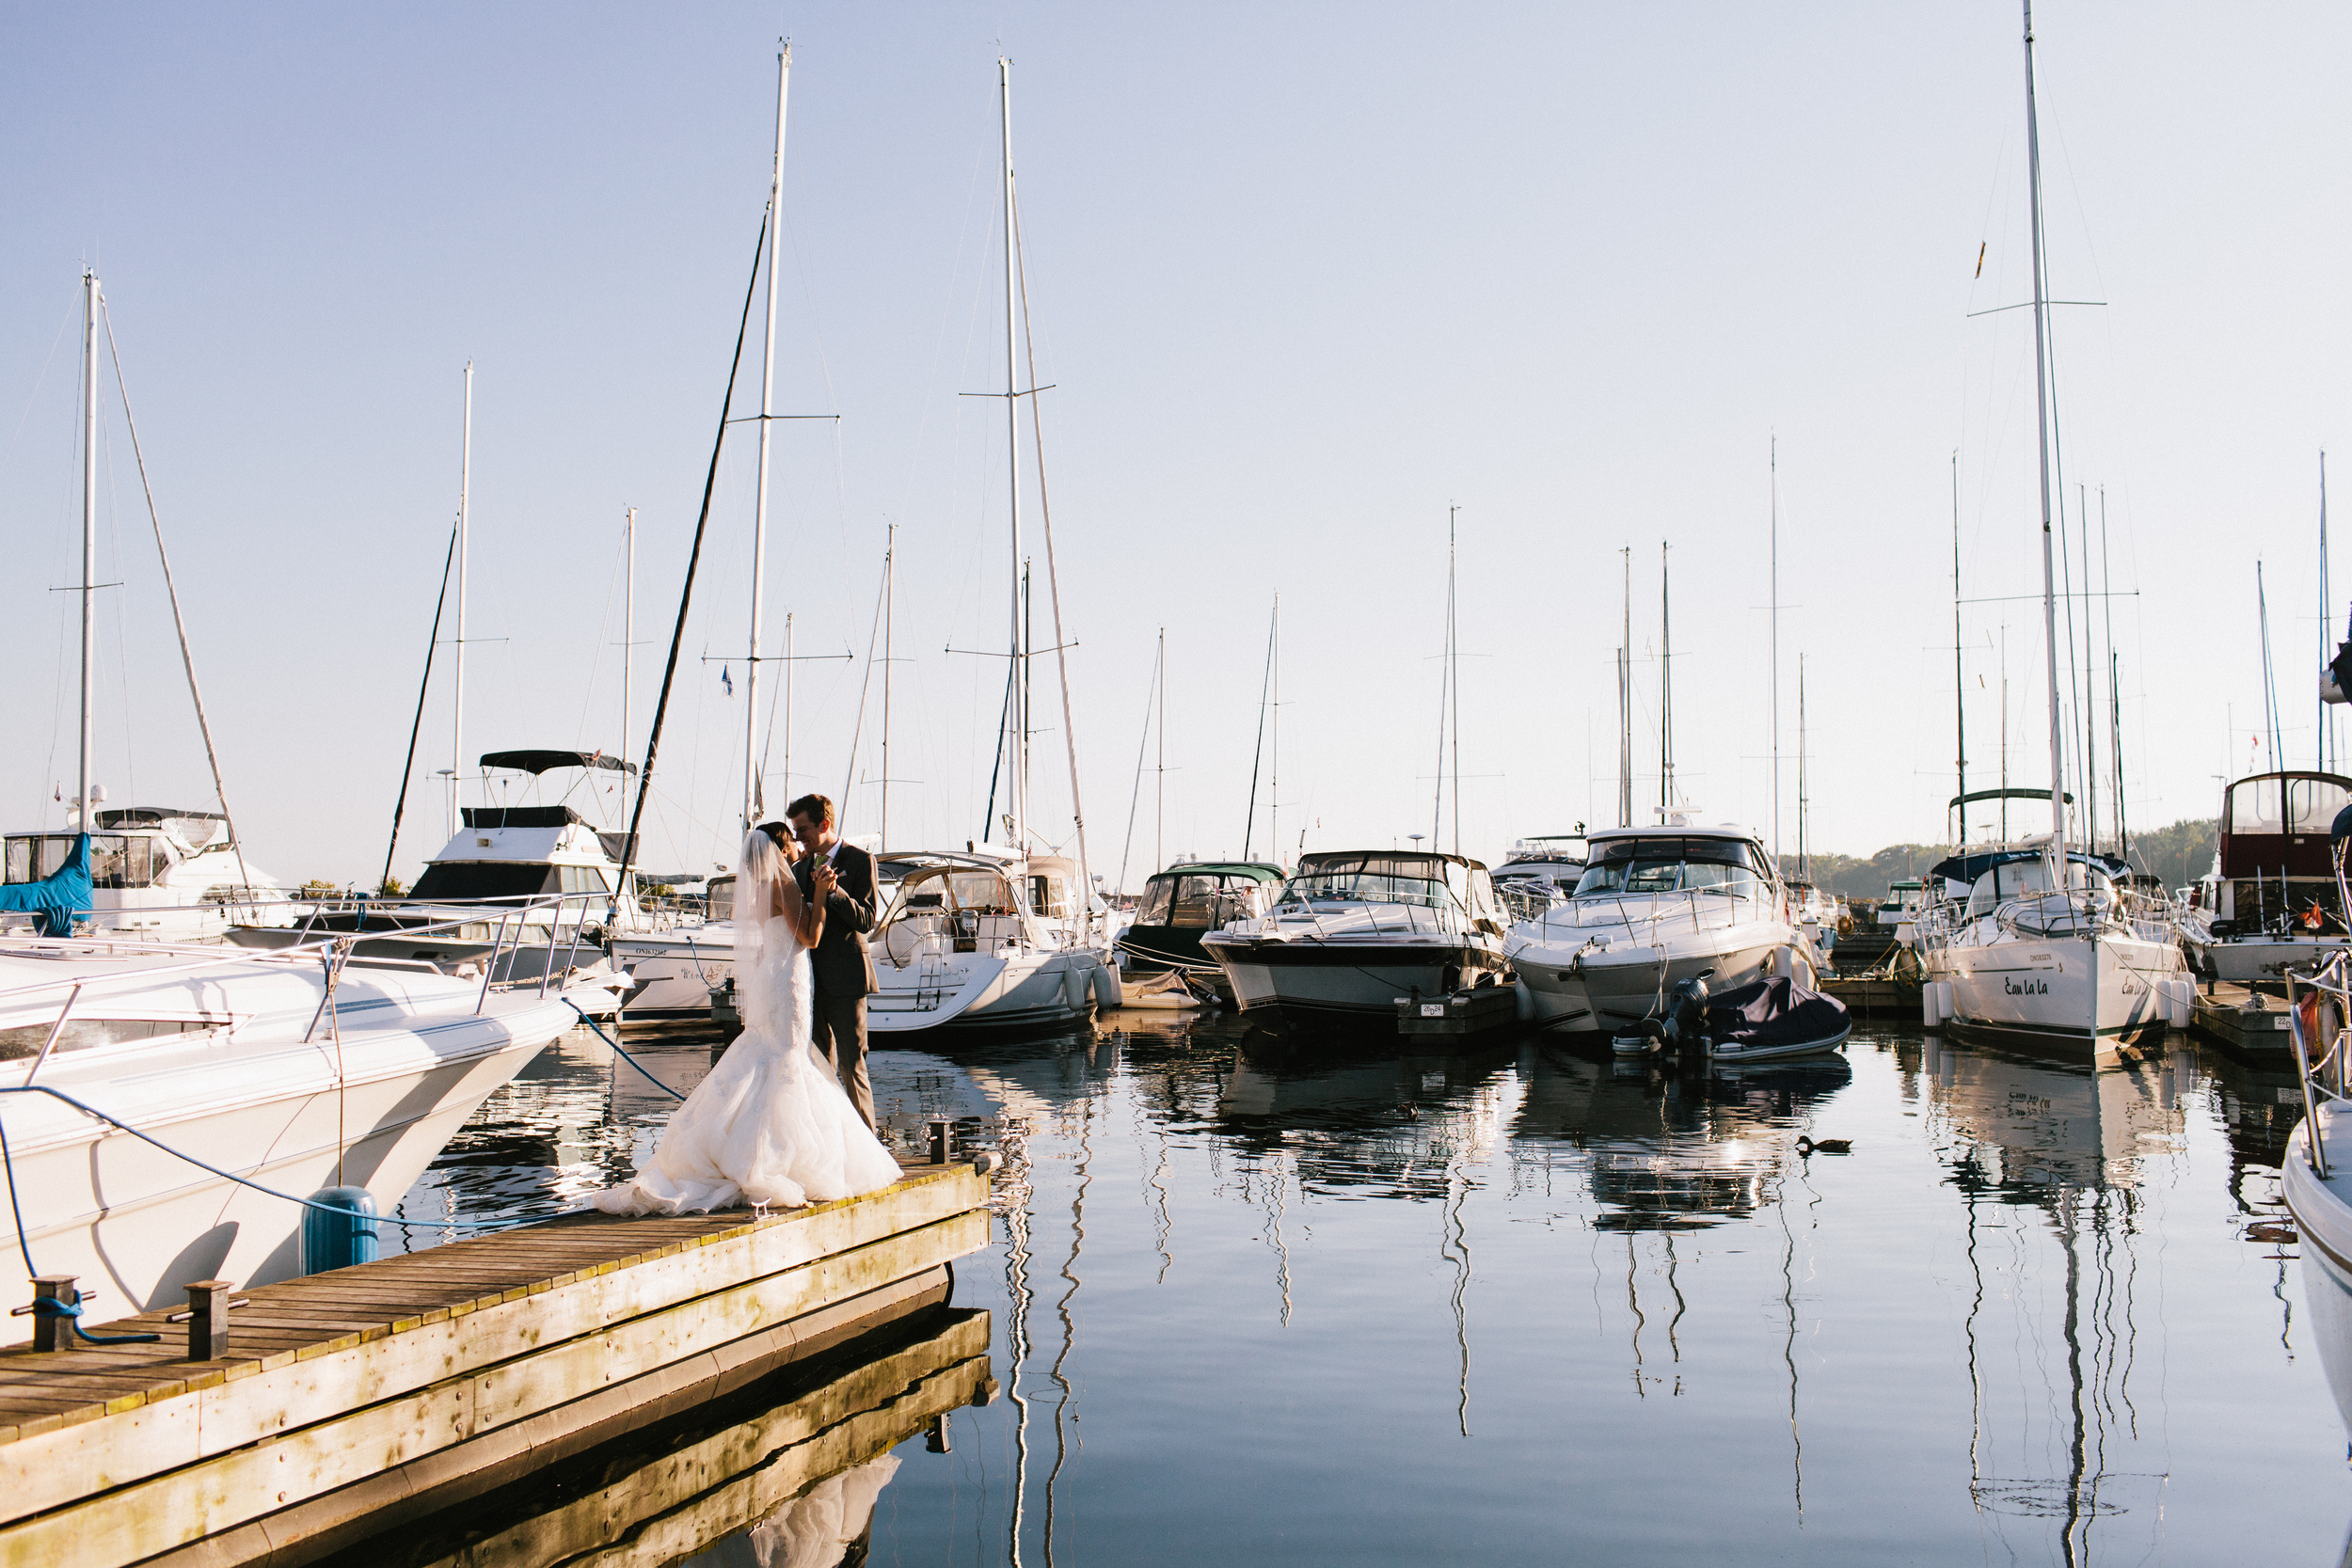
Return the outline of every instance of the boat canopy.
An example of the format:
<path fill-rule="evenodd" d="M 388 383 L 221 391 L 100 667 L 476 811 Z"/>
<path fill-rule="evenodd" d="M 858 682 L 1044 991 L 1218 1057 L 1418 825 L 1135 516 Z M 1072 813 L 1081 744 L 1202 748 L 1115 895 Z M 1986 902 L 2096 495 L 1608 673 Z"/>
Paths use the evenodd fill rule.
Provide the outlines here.
<path fill-rule="evenodd" d="M 463 825 L 469 829 L 525 828 L 557 828 L 575 825 L 586 825 L 586 819 L 570 807 L 562 805 L 517 807 L 462 807 Z"/>
<path fill-rule="evenodd" d="M 1680 830 L 1647 829 L 1632 834 L 1594 840 L 1591 858 L 1577 886 L 1577 896 L 1617 894 L 1643 895 L 1717 888 L 1752 895 L 1772 876 L 1769 858 L 1741 832 L 1735 836 L 1692 836 Z"/>
<path fill-rule="evenodd" d="M 2223 878 L 2332 877 L 2333 870 L 2328 843 L 2333 821 L 2352 801 L 2352 779 L 2325 772 L 2285 771 L 2250 776 L 2234 782 L 2226 793 L 2220 829 L 2220 868 Z"/>
<path fill-rule="evenodd" d="M 483 768 L 517 770 L 538 775 L 550 770 L 572 768 L 612 770 L 633 775 L 639 768 L 622 758 L 598 752 L 591 752 L 546 750 L 515 750 L 482 754 L 478 761 Z"/>
<path fill-rule="evenodd" d="M 2037 848 L 2004 848 L 1979 851 L 1947 858 L 1931 868 L 1929 879 L 1974 884 L 1986 871 L 1994 866 L 2044 859 L 2043 850 Z M 2069 862 L 2091 864 L 2111 876 L 2126 870 L 2126 863 L 2116 857 L 2091 856 L 2079 849 L 2067 851 Z"/>
<path fill-rule="evenodd" d="M 1188 863 L 1151 877 L 1136 909 L 1133 927 L 1174 927 L 1213 929 L 1234 919 L 1263 914 L 1265 903 L 1264 894 L 1279 879 L 1268 874 L 1274 868 L 1256 863 Z"/>

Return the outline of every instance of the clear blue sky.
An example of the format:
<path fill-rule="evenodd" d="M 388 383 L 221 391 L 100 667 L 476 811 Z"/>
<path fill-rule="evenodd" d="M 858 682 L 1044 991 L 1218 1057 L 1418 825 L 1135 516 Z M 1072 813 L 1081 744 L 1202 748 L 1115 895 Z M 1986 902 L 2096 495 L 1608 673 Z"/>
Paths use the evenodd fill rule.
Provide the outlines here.
<path fill-rule="evenodd" d="M 1960 451 L 1963 572 L 1970 597 L 2039 593 L 2028 312 L 1967 318 L 2027 297 L 2018 14 L 1968 7 L 1382 7 L 18 8 L 5 24 L 0 470 L 13 643 L 0 776 L 15 826 L 55 825 L 72 775 L 72 595 L 78 548 L 74 332 L 78 268 L 94 260 L 108 293 L 238 812 L 257 861 L 282 877 L 364 878 L 379 864 L 457 483 L 460 368 L 477 363 L 468 746 L 618 746 L 622 509 L 641 508 L 637 733 L 642 748 L 768 179 L 776 37 L 794 40 L 778 404 L 842 416 L 779 436 L 771 626 L 793 611 L 798 652 L 861 656 L 799 667 L 791 788 L 880 777 L 876 709 L 850 755 L 886 525 L 900 524 L 892 841 L 956 846 L 977 832 L 997 709 L 997 666 L 945 649 L 1001 646 L 1006 565 L 1000 405 L 957 395 L 1002 385 L 994 58 L 1015 61 L 1015 137 L 1093 861 L 1118 870 L 1157 628 L 1169 646 L 1167 853 L 1239 851 L 1272 594 L 1284 595 L 1280 798 L 1285 847 L 1380 844 L 1430 826 L 1448 504 L 1461 506 L 1464 847 L 1475 855 L 1613 810 L 1620 546 L 1632 547 L 1639 800 L 1655 800 L 1659 546 L 1673 544 L 1676 744 L 1684 791 L 1710 814 L 1763 823 L 1769 812 L 1767 446 L 1780 444 L 1784 847 L 1794 846 L 1797 654 L 1805 660 L 1813 845 L 1850 852 L 1940 834 L 1952 784 L 1951 452 Z M 2317 451 L 2345 428 L 2347 17 L 2340 8 L 2053 4 L 2039 12 L 2051 250 L 2058 319 L 2067 476 L 2106 495 L 2132 814 L 2143 825 L 2214 812 L 2217 773 L 2244 770 L 2262 698 L 2253 563 L 2265 559 L 2287 753 L 2312 753 Z M 104 476 L 102 779 L 117 802 L 210 800 L 112 390 Z M 732 837 L 742 713 L 702 654 L 740 654 L 747 599 L 750 464 L 729 460 L 666 748 L 647 859 L 659 868 L 722 858 Z M 2038 605 L 1968 609 L 1971 784 L 1996 782 L 2005 629 L 2012 783 L 2044 776 Z M 1060 711 L 1041 665 L 1037 773 L 1041 827 L 1068 832 Z M 440 842 L 445 813 L 429 786 L 413 799 L 401 874 Z M 429 706 L 420 777 L 450 762 L 445 687 Z M 1156 853 L 1148 782 L 1129 881 Z M 852 788 L 850 831 L 873 828 L 871 783 Z"/>

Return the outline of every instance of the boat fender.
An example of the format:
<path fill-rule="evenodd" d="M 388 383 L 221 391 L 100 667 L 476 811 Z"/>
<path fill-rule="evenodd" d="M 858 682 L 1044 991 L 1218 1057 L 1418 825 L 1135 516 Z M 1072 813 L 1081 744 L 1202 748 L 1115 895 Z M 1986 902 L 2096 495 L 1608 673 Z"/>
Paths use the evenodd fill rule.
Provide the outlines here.
<path fill-rule="evenodd" d="M 1062 973 L 1062 988 L 1065 1006 L 1073 1012 L 1082 1014 L 1087 1010 L 1090 990 L 1086 977 L 1074 960 L 1066 960 Z"/>
<path fill-rule="evenodd" d="M 1122 1000 L 1118 979 L 1106 966 L 1098 964 L 1094 969 L 1092 989 L 1098 1007 L 1108 1008 L 1119 1006 Z"/>
<path fill-rule="evenodd" d="M 1520 1022 L 1533 1022 L 1535 1016 L 1534 998 L 1529 987 L 1522 981 L 1515 981 L 1514 988 L 1516 1016 Z"/>
<path fill-rule="evenodd" d="M 360 1186 L 327 1187 L 312 1194 L 303 1213 L 301 1235 L 301 1271 L 307 1275 L 374 1260 L 378 1255 L 377 1207 L 372 1193 Z"/>
<path fill-rule="evenodd" d="M 1946 1016 L 1942 1008 L 1943 982 L 1931 982 L 1921 987 L 1922 1023 L 1929 1028 L 1937 1028 L 1943 1023 Z"/>

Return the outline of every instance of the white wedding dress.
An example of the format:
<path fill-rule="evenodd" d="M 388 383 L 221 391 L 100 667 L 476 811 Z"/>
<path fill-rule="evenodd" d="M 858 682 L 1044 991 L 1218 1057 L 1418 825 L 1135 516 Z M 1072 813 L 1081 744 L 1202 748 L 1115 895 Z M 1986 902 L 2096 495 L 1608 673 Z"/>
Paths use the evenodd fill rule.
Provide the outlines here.
<path fill-rule="evenodd" d="M 615 1214 L 672 1214 L 762 1204 L 790 1208 L 877 1191 L 901 1179 L 898 1164 L 860 1118 L 830 1066 L 813 1048 L 809 1022 L 812 985 L 809 958 L 785 920 L 767 915 L 787 863 L 766 834 L 755 831 L 747 840 L 737 880 L 735 974 L 743 1031 L 670 1119 L 653 1154 L 629 1182 L 599 1192 L 590 1199 L 596 1208 Z"/>

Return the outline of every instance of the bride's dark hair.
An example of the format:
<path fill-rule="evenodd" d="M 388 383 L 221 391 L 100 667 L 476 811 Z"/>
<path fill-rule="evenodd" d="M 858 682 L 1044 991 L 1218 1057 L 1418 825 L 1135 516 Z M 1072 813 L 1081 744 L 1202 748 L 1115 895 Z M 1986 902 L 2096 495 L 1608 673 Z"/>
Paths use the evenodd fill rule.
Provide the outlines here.
<path fill-rule="evenodd" d="M 780 821 L 771 821 L 757 825 L 756 831 L 765 833 L 776 846 L 779 850 L 789 857 L 796 843 L 787 823 Z"/>

